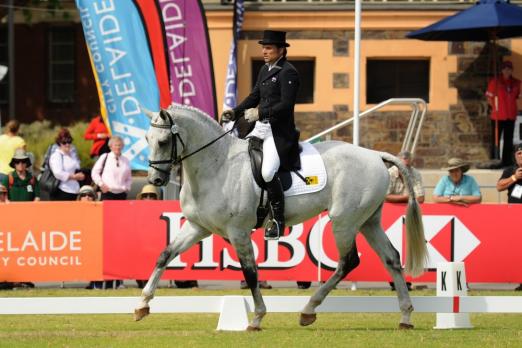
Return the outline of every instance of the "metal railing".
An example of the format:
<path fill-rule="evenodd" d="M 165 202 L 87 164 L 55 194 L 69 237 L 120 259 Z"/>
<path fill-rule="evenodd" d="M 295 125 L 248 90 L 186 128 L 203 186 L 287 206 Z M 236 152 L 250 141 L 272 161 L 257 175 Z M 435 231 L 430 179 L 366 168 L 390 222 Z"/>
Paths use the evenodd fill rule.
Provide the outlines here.
<path fill-rule="evenodd" d="M 400 104 L 408 104 L 412 106 L 412 111 L 401 149 L 401 151 L 408 151 L 414 153 L 420 133 L 421 127 L 422 126 L 427 109 L 427 104 L 423 99 L 417 98 L 393 98 L 382 102 L 359 114 L 359 118 L 361 119 L 382 108 L 387 105 Z M 305 140 L 307 142 L 311 142 L 320 138 L 338 129 L 353 123 L 354 118 L 352 117 L 333 126 Z"/>

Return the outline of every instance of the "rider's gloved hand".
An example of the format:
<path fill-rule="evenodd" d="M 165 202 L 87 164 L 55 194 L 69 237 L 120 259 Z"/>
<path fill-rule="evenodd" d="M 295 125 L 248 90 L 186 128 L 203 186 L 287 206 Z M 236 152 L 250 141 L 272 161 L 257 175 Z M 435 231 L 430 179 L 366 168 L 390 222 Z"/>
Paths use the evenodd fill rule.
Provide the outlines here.
<path fill-rule="evenodd" d="M 224 110 L 221 115 L 221 122 L 227 122 L 234 121 L 235 119 L 235 114 L 234 110 L 230 109 L 226 110 Z"/>
<path fill-rule="evenodd" d="M 245 111 L 244 116 L 246 120 L 250 123 L 257 121 L 259 118 L 259 112 L 257 108 L 251 108 L 246 110 Z"/>

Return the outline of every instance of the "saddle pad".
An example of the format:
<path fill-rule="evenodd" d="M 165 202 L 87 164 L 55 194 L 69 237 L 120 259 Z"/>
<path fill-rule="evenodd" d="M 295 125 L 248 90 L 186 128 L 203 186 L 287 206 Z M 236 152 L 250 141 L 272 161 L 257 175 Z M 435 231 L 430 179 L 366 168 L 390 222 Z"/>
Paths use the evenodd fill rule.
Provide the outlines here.
<path fill-rule="evenodd" d="M 285 197 L 315 192 L 322 190 L 325 186 L 327 182 L 326 170 L 322 158 L 317 150 L 312 144 L 305 142 L 301 142 L 300 145 L 302 149 L 300 154 L 301 164 L 301 170 L 298 171 L 300 175 L 307 179 L 308 184 L 307 184 L 293 172 L 291 172 L 292 180 L 292 185 L 288 190 L 284 192 Z"/>

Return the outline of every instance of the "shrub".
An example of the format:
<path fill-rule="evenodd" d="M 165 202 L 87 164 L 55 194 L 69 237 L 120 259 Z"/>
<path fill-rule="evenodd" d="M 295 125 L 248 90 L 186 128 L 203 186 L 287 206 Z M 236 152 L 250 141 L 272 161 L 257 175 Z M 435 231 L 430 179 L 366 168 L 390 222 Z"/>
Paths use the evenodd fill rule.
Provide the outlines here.
<path fill-rule="evenodd" d="M 44 120 L 46 121 L 36 121 L 30 124 L 22 124 L 20 128 L 20 136 L 22 136 L 26 142 L 28 151 L 33 153 L 35 157 L 34 169 L 38 169 L 41 167 L 45 153 L 49 145 L 53 143 L 58 132 L 61 126 L 55 125 L 53 126 L 50 121 Z M 81 162 L 81 166 L 85 168 L 91 168 L 94 164 L 89 154 L 92 142 L 84 139 L 83 136 L 88 123 L 84 122 L 79 122 L 69 127 L 68 128 L 74 140 L 74 144 L 78 151 Z"/>

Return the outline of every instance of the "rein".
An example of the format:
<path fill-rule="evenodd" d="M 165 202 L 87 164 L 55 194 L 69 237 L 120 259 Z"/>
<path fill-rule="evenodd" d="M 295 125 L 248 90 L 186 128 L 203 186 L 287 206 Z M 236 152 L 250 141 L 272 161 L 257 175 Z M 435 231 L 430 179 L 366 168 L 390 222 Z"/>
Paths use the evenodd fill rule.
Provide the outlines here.
<path fill-rule="evenodd" d="M 151 127 L 163 129 L 169 129 L 171 132 L 173 137 L 172 142 L 170 159 L 166 160 L 149 160 L 149 166 L 154 169 L 170 176 L 170 171 L 165 170 L 154 165 L 161 164 L 170 164 L 174 165 L 179 164 L 184 160 L 192 156 L 210 146 L 226 135 L 233 131 L 237 127 L 238 123 L 236 121 L 231 129 L 227 131 L 223 134 L 189 154 L 183 157 L 177 155 L 177 147 L 176 138 L 178 138 L 184 149 L 185 147 L 183 140 L 179 134 L 178 127 L 174 123 L 170 114 L 166 113 L 169 123 L 168 125 L 164 124 L 157 124 L 151 122 Z"/>

